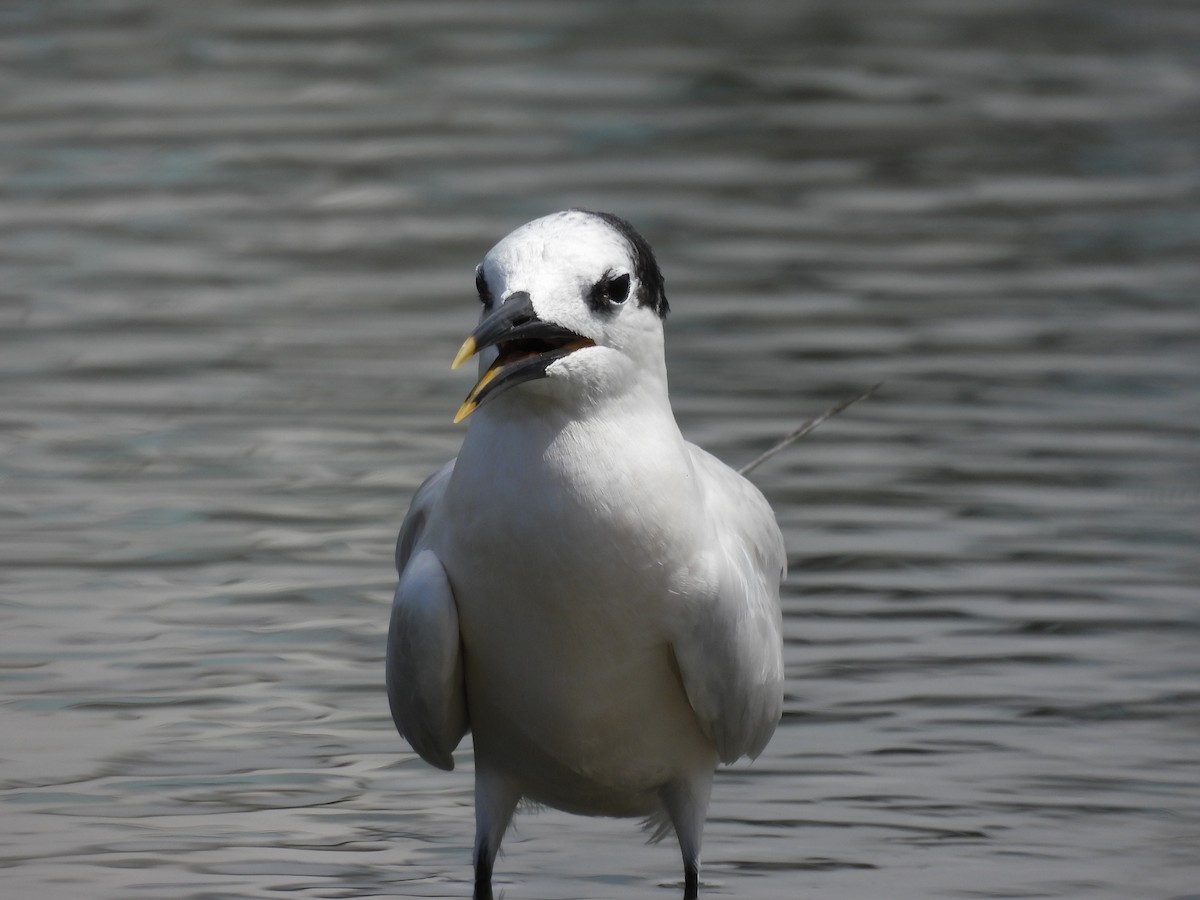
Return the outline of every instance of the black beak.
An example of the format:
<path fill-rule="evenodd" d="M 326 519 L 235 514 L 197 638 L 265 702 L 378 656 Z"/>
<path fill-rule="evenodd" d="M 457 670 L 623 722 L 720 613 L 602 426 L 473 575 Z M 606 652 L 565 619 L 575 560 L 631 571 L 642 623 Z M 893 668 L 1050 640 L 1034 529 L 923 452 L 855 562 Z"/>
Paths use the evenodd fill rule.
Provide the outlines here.
<path fill-rule="evenodd" d="M 493 313 L 482 321 L 461 346 L 452 364 L 455 369 L 480 350 L 493 346 L 499 347 L 499 355 L 471 390 L 453 420 L 459 423 L 486 401 L 518 384 L 545 377 L 547 368 L 554 362 L 581 348 L 594 345 L 593 341 L 559 325 L 539 319 L 527 292 L 515 292 Z"/>

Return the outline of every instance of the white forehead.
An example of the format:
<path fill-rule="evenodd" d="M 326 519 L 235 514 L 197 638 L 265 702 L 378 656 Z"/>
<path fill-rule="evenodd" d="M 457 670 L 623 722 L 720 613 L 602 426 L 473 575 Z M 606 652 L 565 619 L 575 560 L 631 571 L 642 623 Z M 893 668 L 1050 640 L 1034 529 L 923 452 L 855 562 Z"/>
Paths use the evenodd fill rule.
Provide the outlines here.
<path fill-rule="evenodd" d="M 548 215 L 523 225 L 501 240 L 485 257 L 485 267 L 489 270 L 497 270 L 507 276 L 520 272 L 553 271 L 595 277 L 614 267 L 628 268 L 631 264 L 629 248 L 623 236 L 601 218 L 577 209 Z"/>

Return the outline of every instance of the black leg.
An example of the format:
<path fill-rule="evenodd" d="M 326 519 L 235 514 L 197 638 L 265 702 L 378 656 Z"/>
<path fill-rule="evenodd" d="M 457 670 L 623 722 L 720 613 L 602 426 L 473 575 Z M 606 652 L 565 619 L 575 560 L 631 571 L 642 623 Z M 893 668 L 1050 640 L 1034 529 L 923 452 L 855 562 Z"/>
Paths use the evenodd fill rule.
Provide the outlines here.
<path fill-rule="evenodd" d="M 660 796 L 676 833 L 681 851 L 685 877 L 684 900 L 699 900 L 699 874 L 701 842 L 705 816 L 711 786 L 712 772 L 700 772 L 686 780 L 682 779 L 669 783 L 660 789 Z"/>
<path fill-rule="evenodd" d="M 492 858 L 485 844 L 478 848 L 475 855 L 474 866 L 475 878 L 473 900 L 493 900 L 493 896 L 491 884 L 492 870 Z"/>
<path fill-rule="evenodd" d="M 493 900 L 493 893 L 491 884 L 494 862 L 521 795 L 520 791 L 510 779 L 487 765 L 481 753 L 480 743 L 477 738 L 475 747 L 476 753 L 476 831 L 474 855 L 474 900 Z"/>
<path fill-rule="evenodd" d="M 685 863 L 685 881 L 684 900 L 698 900 L 698 865 L 694 862 Z"/>

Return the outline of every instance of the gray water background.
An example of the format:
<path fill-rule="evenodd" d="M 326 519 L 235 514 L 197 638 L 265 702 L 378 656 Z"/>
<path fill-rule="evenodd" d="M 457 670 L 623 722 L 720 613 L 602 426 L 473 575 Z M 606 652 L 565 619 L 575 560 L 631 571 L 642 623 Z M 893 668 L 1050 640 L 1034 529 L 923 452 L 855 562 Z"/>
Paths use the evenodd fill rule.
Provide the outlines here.
<path fill-rule="evenodd" d="M 423 765 L 391 729 L 381 677 L 394 536 L 416 484 L 454 452 L 463 431 L 449 420 L 472 379 L 447 364 L 477 314 L 472 268 L 494 241 L 526 219 L 574 204 L 622 213 L 651 238 L 669 281 L 668 349 L 674 404 L 686 435 L 739 465 L 797 422 L 875 380 L 885 388 L 756 471 L 788 540 L 786 717 L 764 756 L 719 774 L 706 836 L 704 895 L 746 898 L 1200 898 L 1200 5 L 1188 2 L 517 2 L 2 2 L 0 20 L 0 898 L 176 899 L 467 897 L 472 820 L 469 740 L 452 774 Z M 675 897 L 680 873 L 674 845 L 645 846 L 635 823 L 543 813 L 522 816 L 496 874 L 510 899 Z"/>

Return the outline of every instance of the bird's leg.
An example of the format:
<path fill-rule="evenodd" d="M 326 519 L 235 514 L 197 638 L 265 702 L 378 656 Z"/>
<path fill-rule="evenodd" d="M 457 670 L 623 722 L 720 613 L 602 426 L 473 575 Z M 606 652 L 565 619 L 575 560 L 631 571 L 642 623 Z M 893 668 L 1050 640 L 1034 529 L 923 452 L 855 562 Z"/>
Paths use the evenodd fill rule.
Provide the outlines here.
<path fill-rule="evenodd" d="M 676 832 L 684 864 L 684 900 L 697 900 L 698 894 L 700 854 L 703 830 L 710 795 L 713 774 L 711 770 L 698 773 L 687 779 L 672 782 L 661 789 L 660 795 Z"/>
<path fill-rule="evenodd" d="M 473 900 L 493 900 L 493 894 L 491 884 L 491 878 L 495 853 L 488 848 L 486 844 L 477 844 L 474 856 L 474 883 Z"/>
<path fill-rule="evenodd" d="M 481 762 L 476 756 L 475 804 L 477 825 L 474 854 L 474 900 L 493 900 L 491 881 L 494 861 L 521 794 L 519 789 L 512 781 Z"/>

